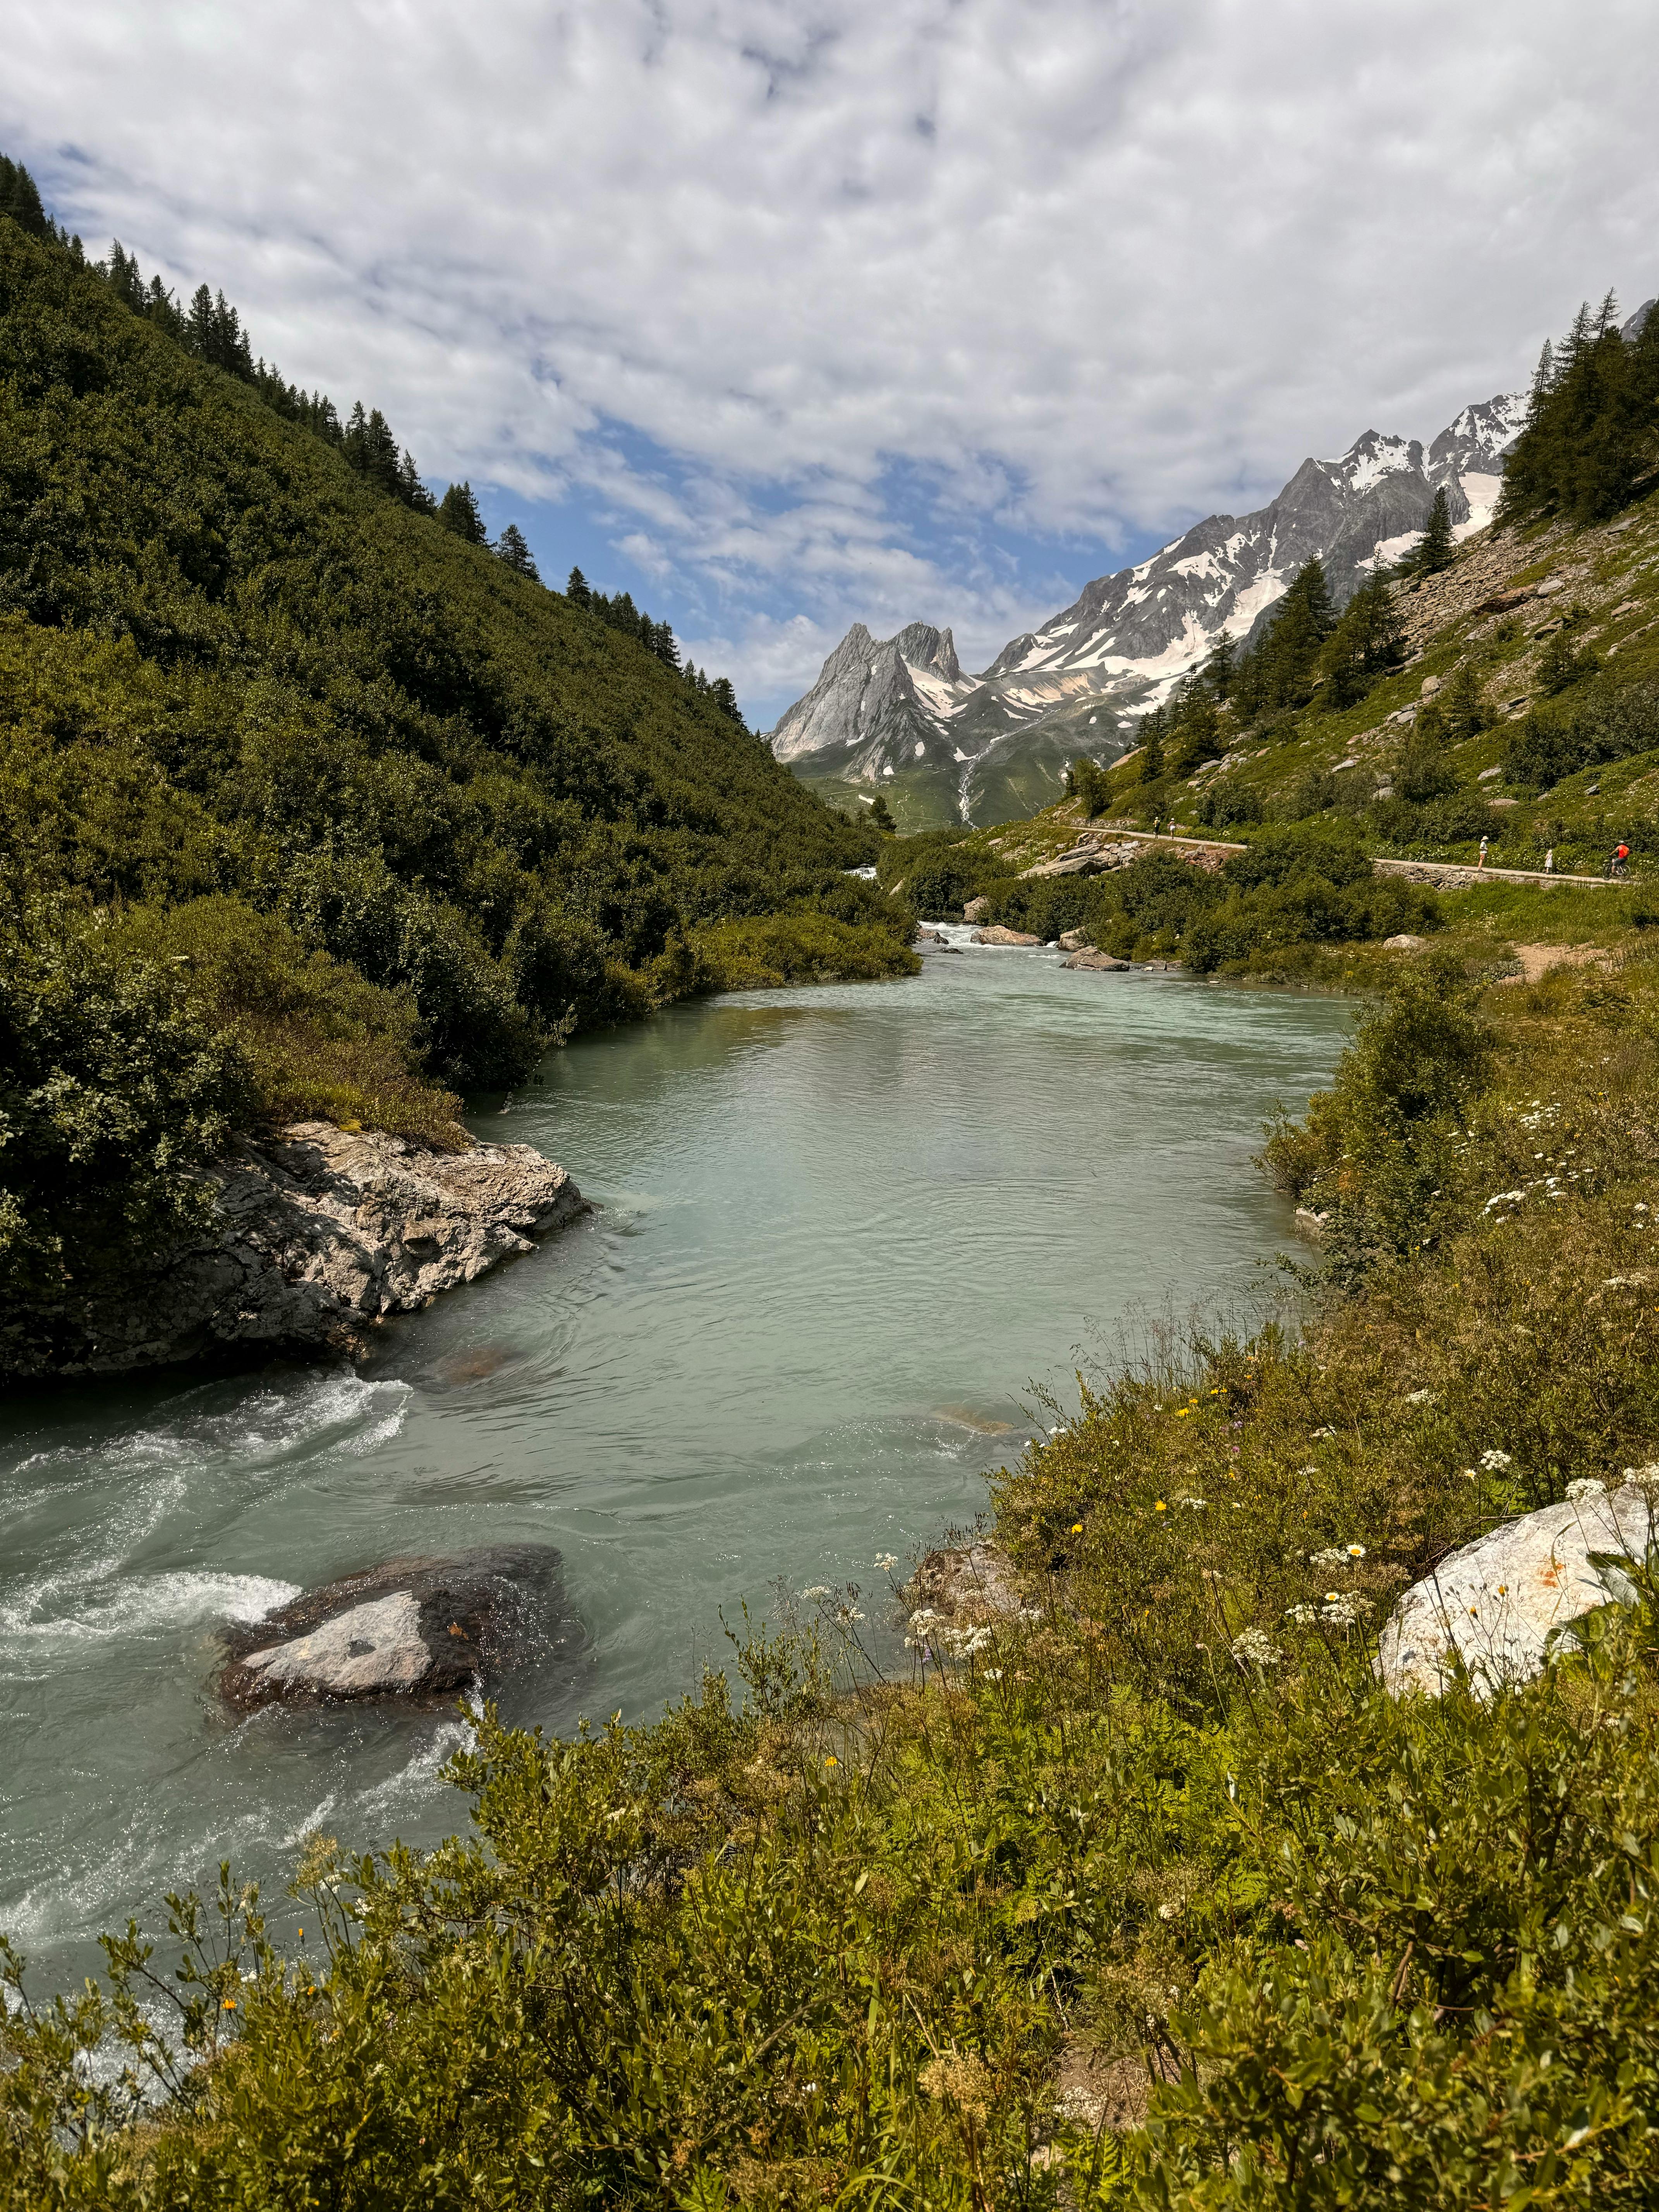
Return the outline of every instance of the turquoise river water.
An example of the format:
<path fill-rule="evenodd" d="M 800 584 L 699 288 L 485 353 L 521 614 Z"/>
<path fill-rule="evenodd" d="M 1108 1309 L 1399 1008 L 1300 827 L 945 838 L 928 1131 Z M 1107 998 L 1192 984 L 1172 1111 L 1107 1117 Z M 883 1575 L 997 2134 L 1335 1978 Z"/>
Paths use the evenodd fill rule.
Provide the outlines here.
<path fill-rule="evenodd" d="M 648 1717 L 724 1651 L 721 1624 L 812 1584 L 880 1585 L 876 1555 L 907 1553 L 982 1508 L 985 1478 L 1033 1432 L 1035 1382 L 1074 1401 L 1073 1368 L 1110 1355 L 1115 1326 L 1136 1310 L 1247 1299 L 1290 1233 L 1288 1209 L 1248 1164 L 1274 1101 L 1295 1107 L 1330 1076 L 1352 1018 L 1341 1003 L 1153 975 L 1072 973 L 1052 954 L 991 949 L 929 955 L 921 978 L 895 984 L 767 992 L 695 1005 L 552 1055 L 538 1084 L 474 1124 L 482 1135 L 531 1142 L 566 1164 L 597 1211 L 542 1251 L 388 1328 L 362 1368 L 97 1388 L 15 1398 L 0 1411 L 0 1917 L 51 1986 L 96 1966 L 95 1934 L 132 1914 L 157 1929 L 166 1889 L 209 1881 L 224 1856 L 276 1900 L 306 1832 L 321 1826 L 353 1845 L 436 1839 L 465 1813 L 438 1770 L 464 1735 L 459 1717 L 342 1710 L 227 1718 L 211 1692 L 221 1625 L 386 1555 L 534 1540 L 562 1548 L 568 1604 L 587 1632 L 582 1653 L 507 1686 L 507 1714 L 566 1731 L 581 1714 Z"/>

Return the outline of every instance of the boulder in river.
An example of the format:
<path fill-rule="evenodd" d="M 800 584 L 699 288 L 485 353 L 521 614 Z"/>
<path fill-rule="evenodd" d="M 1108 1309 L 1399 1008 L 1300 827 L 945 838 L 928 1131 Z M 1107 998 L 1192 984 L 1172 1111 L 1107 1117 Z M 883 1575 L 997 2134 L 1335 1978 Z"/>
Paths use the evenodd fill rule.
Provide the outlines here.
<path fill-rule="evenodd" d="M 106 1374 L 203 1359 L 222 1364 L 279 1353 L 307 1358 L 361 1350 L 368 1330 L 392 1315 L 421 1309 L 588 1210 L 566 1170 L 527 1145 L 475 1144 L 460 1152 L 441 1151 L 405 1138 L 312 1121 L 248 1143 L 207 1172 L 217 1201 L 210 1224 L 185 1244 L 159 1253 L 143 1275 L 104 1287 L 92 1298 L 36 1310 L 28 1341 L 0 1341 L 0 1371 L 21 1376 Z"/>
<path fill-rule="evenodd" d="M 1036 934 L 1018 931 L 1000 924 L 975 931 L 972 940 L 975 944 L 994 946 L 1033 946 L 1040 945 L 1042 940 Z"/>
<path fill-rule="evenodd" d="M 218 1681 L 221 1693 L 232 1710 L 242 1714 L 275 1702 L 304 1705 L 393 1698 L 424 1705 L 448 1704 L 470 1687 L 486 1686 L 523 1661 L 580 1645 L 580 1626 L 562 1611 L 558 1552 L 549 1546 L 478 1549 L 448 1559 L 400 1557 L 309 1591 L 254 1624 L 237 1626 L 225 1633 L 229 1654 Z"/>
<path fill-rule="evenodd" d="M 1555 1632 L 1597 1607 L 1634 1597 L 1633 1584 L 1617 1567 L 1595 1564 L 1599 1559 L 1644 1558 L 1653 1528 L 1652 1500 L 1659 1492 L 1659 1466 L 1626 1472 L 1631 1479 L 1610 1493 L 1596 1480 L 1576 1481 L 1566 1501 L 1508 1522 L 1451 1554 L 1400 1598 L 1382 1632 L 1377 1665 L 1382 1683 L 1395 1695 L 1413 1690 L 1439 1695 L 1462 1662 L 1480 1692 L 1524 1681 L 1541 1670 Z"/>
<path fill-rule="evenodd" d="M 1066 969 L 1124 972 L 1128 971 L 1131 963 L 1089 946 L 1073 951 L 1063 964 Z"/>

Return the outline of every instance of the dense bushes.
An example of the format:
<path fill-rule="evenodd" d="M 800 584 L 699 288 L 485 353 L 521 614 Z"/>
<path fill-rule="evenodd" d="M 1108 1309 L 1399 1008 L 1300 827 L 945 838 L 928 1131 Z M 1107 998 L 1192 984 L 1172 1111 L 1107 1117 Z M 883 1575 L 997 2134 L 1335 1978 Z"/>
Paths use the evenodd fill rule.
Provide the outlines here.
<path fill-rule="evenodd" d="M 1522 789 L 1542 792 L 1578 771 L 1659 748 L 1659 687 L 1650 682 L 1618 684 L 1602 678 L 1575 696 L 1534 707 L 1510 734 L 1502 761 L 1505 781 Z"/>
<path fill-rule="evenodd" d="M 1241 968 L 1306 943 L 1358 941 L 1435 927 L 1437 908 L 1432 894 L 1392 878 L 1376 878 L 1358 840 L 1337 825 L 1310 823 L 1267 828 L 1243 850 L 1229 856 L 1217 875 L 1169 848 L 1153 848 L 1125 868 L 1103 877 L 993 880 L 988 890 L 993 920 L 1051 939 L 1075 928 L 1120 957 L 1176 955 L 1198 972 Z"/>
<path fill-rule="evenodd" d="M 88 1275 L 128 1264 L 145 1248 L 188 1232 L 209 1211 L 205 1191 L 191 1171 L 222 1148 L 232 1127 L 252 1108 L 252 1076 L 236 1040 L 189 1008 L 176 969 L 117 944 L 109 929 L 60 909 L 40 908 L 5 945 L 0 975 L 0 1330 L 8 1332 L 33 1308 L 76 1295 Z"/>

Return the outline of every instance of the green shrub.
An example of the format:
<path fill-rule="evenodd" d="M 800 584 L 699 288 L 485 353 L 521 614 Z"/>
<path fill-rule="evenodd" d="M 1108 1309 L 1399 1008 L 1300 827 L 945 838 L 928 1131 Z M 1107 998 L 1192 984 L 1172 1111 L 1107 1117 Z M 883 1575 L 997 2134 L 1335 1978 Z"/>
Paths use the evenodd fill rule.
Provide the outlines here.
<path fill-rule="evenodd" d="M 103 921 L 46 908 L 29 914 L 27 933 L 7 939 L 0 968 L 0 1323 L 9 1365 L 52 1329 L 52 1314 L 66 1300 L 78 1303 L 98 1277 L 124 1269 L 200 1226 L 211 1211 L 210 1192 L 193 1171 L 223 1149 L 232 1127 L 252 1111 L 252 1082 L 246 1054 L 235 1039 L 191 1012 L 175 971 L 122 955 Z"/>

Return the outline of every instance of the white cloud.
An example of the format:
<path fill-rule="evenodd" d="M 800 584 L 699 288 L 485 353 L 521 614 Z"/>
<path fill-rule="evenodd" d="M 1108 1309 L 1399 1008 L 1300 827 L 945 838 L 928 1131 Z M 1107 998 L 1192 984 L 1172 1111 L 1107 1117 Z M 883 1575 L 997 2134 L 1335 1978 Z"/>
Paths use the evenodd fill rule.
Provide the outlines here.
<path fill-rule="evenodd" d="M 222 283 L 289 375 L 378 400 L 428 468 L 595 507 L 647 576 L 671 575 L 745 683 L 799 688 L 805 653 L 860 615 L 878 631 L 915 617 L 956 623 L 965 659 L 976 663 L 1145 534 L 1270 495 L 1304 453 L 1338 451 L 1365 426 L 1431 434 L 1464 402 L 1516 381 L 1583 291 L 1653 289 L 1659 177 L 1650 155 L 1656 17 L 1632 0 L 1566 11 L 1545 0 L 1379 0 L 1365 9 L 1290 0 L 502 0 L 488 9 L 282 0 L 254 11 L 176 1 L 57 0 L 10 21 L 0 141 L 39 168 L 52 200 L 100 244 L 112 232 L 173 276 Z"/>

